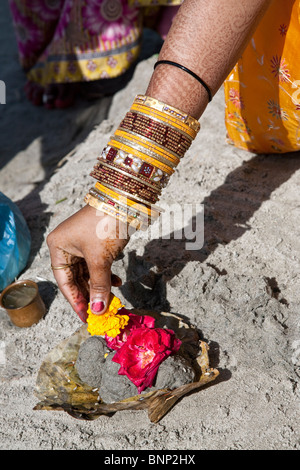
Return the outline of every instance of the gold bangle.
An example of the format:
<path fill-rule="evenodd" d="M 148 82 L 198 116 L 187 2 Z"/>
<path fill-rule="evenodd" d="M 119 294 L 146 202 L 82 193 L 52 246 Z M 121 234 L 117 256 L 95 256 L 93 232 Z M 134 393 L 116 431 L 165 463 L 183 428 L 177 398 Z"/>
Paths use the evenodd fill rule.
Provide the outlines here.
<path fill-rule="evenodd" d="M 105 196 L 110 198 L 113 202 L 132 208 L 135 210 L 153 218 L 157 218 L 160 214 L 160 211 L 155 207 L 147 205 L 142 205 L 134 201 L 132 201 L 128 198 L 124 197 L 112 190 L 109 190 L 105 187 L 101 188 L 101 183 L 98 182 L 93 190 Z"/>
<path fill-rule="evenodd" d="M 107 176 L 103 176 L 103 173 L 99 174 L 92 172 L 91 175 L 93 177 L 99 182 L 105 185 L 108 185 L 116 190 L 124 191 L 129 194 L 135 199 L 139 198 L 144 201 L 146 201 L 150 204 L 155 204 L 159 199 L 158 193 L 153 193 L 147 192 L 147 189 L 141 188 L 135 186 L 135 182 L 132 184 L 126 181 L 119 181 L 114 179 Z"/>
<path fill-rule="evenodd" d="M 139 145 L 148 149 L 148 148 L 156 154 L 160 155 L 164 158 L 166 158 L 171 161 L 177 166 L 180 161 L 180 157 L 174 153 L 170 150 L 166 149 L 159 144 L 155 143 L 149 139 L 134 132 L 129 130 L 124 131 L 117 128 L 114 135 L 119 136 L 130 141 L 134 141 Z"/>
<path fill-rule="evenodd" d="M 87 194 L 84 199 L 87 204 L 104 213 L 119 220 L 124 223 L 133 226 L 137 229 L 139 229 L 143 224 L 138 218 L 134 218 L 134 217 L 123 214 L 119 211 L 107 206 L 104 202 L 96 201 L 98 200 L 89 194 Z"/>
<path fill-rule="evenodd" d="M 179 132 L 182 136 L 190 140 L 191 143 L 193 139 L 193 138 L 190 134 L 186 133 L 185 130 L 179 128 L 170 123 L 162 122 L 162 120 L 155 116 L 153 116 L 147 115 L 140 111 L 135 111 L 137 110 L 131 111 L 131 110 L 129 111 L 140 116 L 147 119 L 148 118 L 149 118 L 159 124 L 161 124 L 170 128 L 175 131 Z"/>
<path fill-rule="evenodd" d="M 148 116 L 143 115 L 142 113 L 129 110 L 121 121 L 120 125 L 124 124 L 133 130 L 134 127 L 139 128 L 139 127 L 144 128 L 151 132 L 165 135 L 167 130 L 167 133 L 177 140 L 182 138 L 190 144 L 192 140 L 191 136 L 185 133 L 180 131 L 173 126 L 165 123 L 160 119 L 154 119 Z"/>
<path fill-rule="evenodd" d="M 112 169 L 118 173 L 122 174 L 131 178 L 147 186 L 153 190 L 155 190 L 159 195 L 161 192 L 160 188 L 156 185 L 152 184 L 147 181 L 132 174 L 122 169 L 112 165 L 99 159 L 99 164 L 97 165 L 102 165 L 105 167 Z"/>
<path fill-rule="evenodd" d="M 142 180 L 136 179 L 138 180 L 133 179 L 130 174 L 122 174 L 117 172 L 115 168 L 106 168 L 103 166 L 100 168 L 94 168 L 90 175 L 100 182 L 107 183 L 116 189 L 120 189 L 126 191 L 139 197 L 149 201 L 149 203 L 154 203 L 157 201 L 161 191 L 157 188 L 154 188 L 145 184 Z M 150 165 L 146 165 L 150 168 Z"/>
<path fill-rule="evenodd" d="M 89 194 L 104 203 L 108 206 L 117 208 L 123 211 L 127 211 L 128 215 L 137 216 L 137 215 L 143 220 L 156 219 L 159 217 L 159 213 L 147 208 L 145 208 L 149 210 L 142 210 L 139 208 L 144 207 L 138 204 L 130 205 L 125 202 L 121 201 L 119 197 L 116 201 L 111 196 L 109 197 L 97 188 L 92 188 L 89 190 Z M 113 201 L 116 207 L 111 204 Z"/>
<path fill-rule="evenodd" d="M 124 217 L 127 217 L 128 222 L 130 223 L 135 220 L 140 220 L 141 223 L 148 223 L 151 217 L 144 215 L 146 214 L 141 214 L 135 211 L 134 214 L 129 214 L 128 211 L 129 207 L 115 207 L 108 204 L 103 201 L 102 202 L 103 206 L 100 207 L 101 211 L 102 210 L 109 215 L 119 215 L 119 214 Z M 97 198 L 89 193 L 87 196 L 92 196 L 97 202 Z"/>
<path fill-rule="evenodd" d="M 108 195 L 110 190 L 122 196 L 141 203 L 146 205 L 149 206 L 153 207 L 153 209 L 159 212 L 163 212 L 163 209 L 155 205 L 153 206 L 147 201 L 140 198 L 139 197 L 122 190 L 118 189 L 117 189 L 106 183 L 104 185 L 103 181 L 102 183 L 97 182 L 95 185 L 96 188 L 102 190 L 106 191 Z"/>
<path fill-rule="evenodd" d="M 133 104 L 131 108 L 130 107 L 130 111 L 135 112 L 139 112 L 139 113 L 148 117 L 151 117 L 151 119 L 155 118 L 159 120 L 161 122 L 168 125 L 172 125 L 177 129 L 184 132 L 190 136 L 194 140 L 198 133 L 188 126 L 185 125 L 174 119 L 170 116 L 165 115 L 162 113 L 154 109 L 146 107 L 141 105 Z"/>
<path fill-rule="evenodd" d="M 170 115 L 180 121 L 187 125 L 197 132 L 199 131 L 200 125 L 199 121 L 188 114 L 178 109 L 151 97 L 144 95 L 137 95 L 135 98 L 133 103 L 141 104 L 164 113 Z"/>
<path fill-rule="evenodd" d="M 119 126 L 119 130 L 121 130 L 132 134 L 147 142 L 153 143 L 163 150 L 165 152 L 169 152 L 173 155 L 178 158 L 183 158 L 184 154 L 188 150 L 190 146 L 192 141 L 183 136 L 183 134 L 170 128 L 171 127 L 161 124 L 164 128 L 168 130 L 167 133 L 157 131 L 144 125 L 137 125 L 129 123 L 122 121 Z M 173 132 L 177 132 L 176 138 L 172 134 Z M 138 118 L 141 118 L 140 114 Z M 152 122 L 154 122 L 150 117 Z"/>
<path fill-rule="evenodd" d="M 146 162 L 136 155 L 112 146 L 107 145 L 102 152 L 100 157 L 97 157 L 99 161 L 103 160 L 110 163 L 112 165 L 122 168 L 129 173 L 133 174 L 140 177 L 144 179 L 150 180 L 152 184 L 160 187 L 165 187 L 166 183 L 170 176 L 160 168 L 153 164 L 153 171 L 150 177 L 145 175 L 141 170 L 143 166 L 148 163 Z M 113 158 L 109 158 L 109 154 L 111 149 L 116 152 L 113 156 Z M 125 162 L 128 157 L 131 161 L 132 160 L 131 164 L 126 164 Z"/>
<path fill-rule="evenodd" d="M 164 171 L 170 175 L 174 173 L 173 164 L 166 159 L 157 155 L 152 152 L 142 149 L 136 144 L 132 142 L 128 142 L 120 137 L 114 137 L 112 136 L 110 141 L 109 141 L 108 145 L 112 146 L 124 151 L 132 154 L 140 158 L 146 162 L 154 166 L 159 168 Z"/>
<path fill-rule="evenodd" d="M 107 188 L 115 191 L 118 192 L 123 195 L 144 204 L 150 204 L 152 203 L 148 201 L 139 197 L 139 196 L 134 193 L 130 193 L 122 189 L 118 188 L 116 188 L 110 184 L 104 181 L 103 181 L 99 184 L 101 184 Z M 96 185 L 97 188 L 97 184 L 100 182 L 97 182 Z"/>
<path fill-rule="evenodd" d="M 132 169 L 132 167 L 122 163 L 105 159 L 105 157 L 98 157 L 97 160 L 102 163 L 104 163 L 112 168 L 115 168 L 125 172 L 127 175 L 135 177 L 146 183 L 150 184 L 153 189 L 160 190 L 164 185 L 164 178 L 163 180 L 164 173 L 162 172 L 162 176 L 153 176 L 157 174 L 157 168 L 155 167 L 150 177 L 144 175 Z M 126 155 L 131 155 L 124 152 L 122 152 Z M 144 162 L 141 161 L 141 167 Z M 159 179 L 153 179 L 157 177 Z M 133 156 L 132 156 L 134 158 L 138 158 Z M 130 158 L 132 157 L 127 157 Z"/>

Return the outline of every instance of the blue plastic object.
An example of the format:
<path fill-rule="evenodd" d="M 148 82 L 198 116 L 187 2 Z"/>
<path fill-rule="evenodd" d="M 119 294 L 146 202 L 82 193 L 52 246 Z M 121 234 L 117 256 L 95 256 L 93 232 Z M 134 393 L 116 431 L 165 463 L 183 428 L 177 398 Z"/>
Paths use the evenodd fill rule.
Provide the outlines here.
<path fill-rule="evenodd" d="M 15 279 L 26 266 L 29 257 L 31 245 L 31 238 L 29 229 L 23 216 L 20 210 L 10 199 L 0 192 L 0 292 Z"/>

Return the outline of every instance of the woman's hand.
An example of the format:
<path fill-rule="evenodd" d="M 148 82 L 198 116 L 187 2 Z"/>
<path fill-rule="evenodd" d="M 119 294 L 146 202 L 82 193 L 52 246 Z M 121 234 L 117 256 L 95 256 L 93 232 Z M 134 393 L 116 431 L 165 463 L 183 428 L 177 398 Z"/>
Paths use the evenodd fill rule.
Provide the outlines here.
<path fill-rule="evenodd" d="M 93 313 L 100 314 L 105 313 L 108 303 L 112 285 L 117 286 L 121 285 L 121 279 L 111 273 L 111 265 L 129 241 L 129 237 L 127 225 L 87 205 L 62 223 L 47 236 L 47 243 L 50 251 L 51 263 L 54 275 L 59 288 L 81 320 L 86 322 L 88 302 L 90 301 L 90 306 Z M 68 264 L 72 264 L 69 267 L 54 269 Z"/>

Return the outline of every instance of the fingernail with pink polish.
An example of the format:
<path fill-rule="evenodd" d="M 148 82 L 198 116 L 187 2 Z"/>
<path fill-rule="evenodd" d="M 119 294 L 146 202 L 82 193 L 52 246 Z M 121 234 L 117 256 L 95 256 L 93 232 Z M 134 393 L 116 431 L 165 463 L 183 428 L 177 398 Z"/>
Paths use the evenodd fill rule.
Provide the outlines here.
<path fill-rule="evenodd" d="M 105 305 L 104 301 L 96 300 L 91 303 L 91 310 L 95 313 L 99 313 L 104 309 Z"/>

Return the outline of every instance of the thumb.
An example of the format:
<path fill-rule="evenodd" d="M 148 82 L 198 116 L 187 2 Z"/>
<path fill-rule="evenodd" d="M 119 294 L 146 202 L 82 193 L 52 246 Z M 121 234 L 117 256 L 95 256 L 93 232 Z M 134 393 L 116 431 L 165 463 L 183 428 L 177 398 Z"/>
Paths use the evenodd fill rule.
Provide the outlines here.
<path fill-rule="evenodd" d="M 109 304 L 109 301 L 111 289 L 111 269 L 110 265 L 100 266 L 95 266 L 94 264 L 89 268 L 90 280 L 90 308 L 93 313 L 99 315 L 104 314 Z"/>

